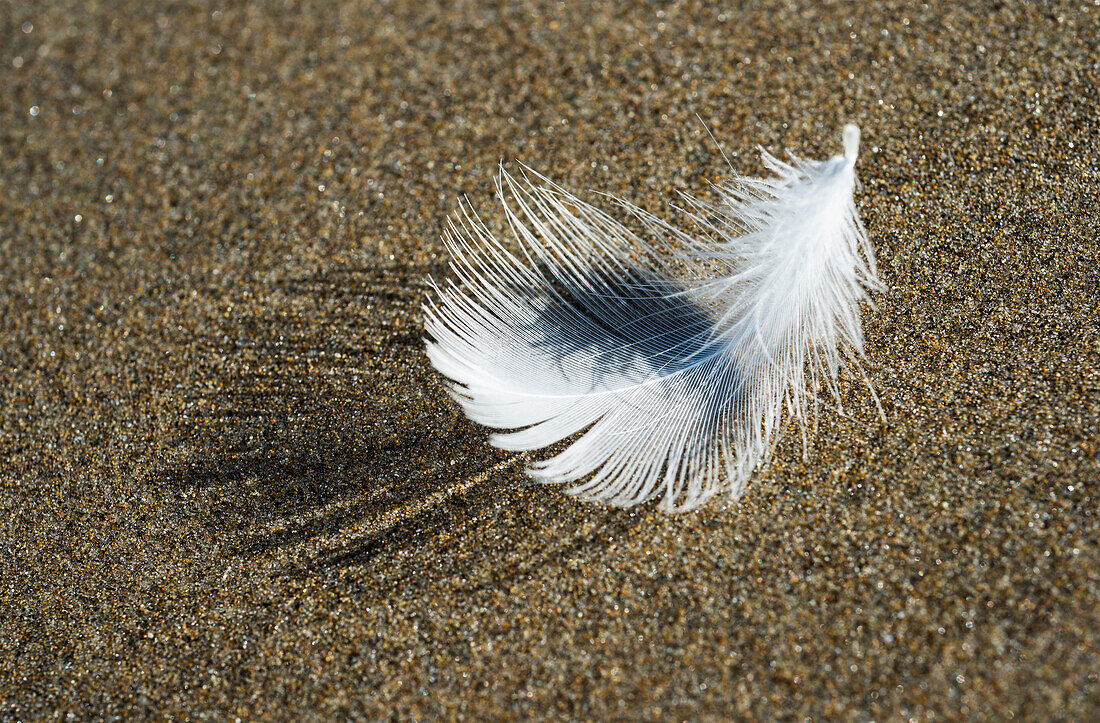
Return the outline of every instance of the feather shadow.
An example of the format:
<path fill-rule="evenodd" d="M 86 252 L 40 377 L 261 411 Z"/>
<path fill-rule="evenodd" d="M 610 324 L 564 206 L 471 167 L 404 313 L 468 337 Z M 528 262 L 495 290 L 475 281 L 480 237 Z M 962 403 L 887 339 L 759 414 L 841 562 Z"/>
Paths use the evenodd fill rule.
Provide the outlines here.
<path fill-rule="evenodd" d="M 420 354 L 419 304 L 422 267 L 398 265 L 383 268 L 345 267 L 279 280 L 261 292 L 251 288 L 246 295 L 261 304 L 233 304 L 232 313 L 216 313 L 202 323 L 179 331 L 178 347 L 186 349 L 194 375 L 174 406 L 182 411 L 173 435 L 177 453 L 149 474 L 145 483 L 179 514 L 198 520 L 236 559 L 272 561 L 283 576 L 313 578 L 352 568 L 373 581 L 368 597 L 382 597 L 449 575 L 459 575 L 469 560 L 426 573 L 418 563 L 424 554 L 459 537 L 537 535 L 541 525 L 554 524 L 554 516 L 575 518 L 576 535 L 565 535 L 523 565 L 536 567 L 570 546 L 596 545 L 603 534 L 616 535 L 634 522 L 629 514 L 608 514 L 592 528 L 592 516 L 556 505 L 552 516 L 534 512 L 552 493 L 515 474 L 522 458 L 485 447 L 483 434 L 451 410 Z M 209 308 L 226 310 L 235 299 L 223 299 Z M 495 576 L 502 581 L 519 569 L 514 565 Z M 510 516 L 524 516 L 525 522 L 508 528 Z"/>

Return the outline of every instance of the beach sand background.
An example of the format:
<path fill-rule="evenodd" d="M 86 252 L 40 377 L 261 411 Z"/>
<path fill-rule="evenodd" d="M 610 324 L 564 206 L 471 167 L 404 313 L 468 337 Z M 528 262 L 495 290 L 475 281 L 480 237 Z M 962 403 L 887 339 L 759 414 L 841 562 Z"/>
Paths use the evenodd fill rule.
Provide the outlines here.
<path fill-rule="evenodd" d="M 0 10 L 0 718 L 20 720 L 129 717 L 317 719 L 386 717 L 631 719 L 1004 717 L 1087 719 L 1100 709 L 1100 296 L 1099 7 L 1094 3 L 676 3 L 130 2 L 4 0 Z M 421 348 L 425 277 L 449 274 L 439 232 L 462 194 L 498 229 L 503 220 L 491 186 L 498 161 L 519 159 L 596 203 L 603 190 L 674 219 L 667 203 L 729 173 L 695 114 L 706 122 L 740 173 L 762 173 L 756 145 L 818 158 L 840 152 L 839 129 L 848 120 L 863 128 L 858 201 L 888 289 L 865 315 L 869 375 L 886 411 L 883 424 L 866 389 L 845 385 L 846 416 L 825 412 L 806 455 L 792 428 L 741 503 L 668 518 L 649 506 L 623 511 L 588 505 L 524 480 L 522 458 L 494 450 L 446 397 Z"/>

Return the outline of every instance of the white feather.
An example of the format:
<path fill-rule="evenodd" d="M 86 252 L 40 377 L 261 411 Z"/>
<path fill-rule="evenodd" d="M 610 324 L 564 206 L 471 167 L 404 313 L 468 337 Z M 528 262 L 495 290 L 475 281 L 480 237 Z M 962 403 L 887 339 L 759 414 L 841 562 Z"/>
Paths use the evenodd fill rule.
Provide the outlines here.
<path fill-rule="evenodd" d="M 818 390 L 824 385 L 839 402 L 837 379 L 841 368 L 857 366 L 863 347 L 858 303 L 879 285 L 870 246 L 853 202 L 859 130 L 851 124 L 844 129 L 845 154 L 820 163 L 794 158 L 787 164 L 761 150 L 772 179 L 736 178 L 714 187 L 719 200 L 710 205 L 688 197 L 684 210 L 696 233 L 684 232 L 632 205 L 622 204 L 650 232 L 644 240 L 613 218 L 539 177 L 540 184 L 517 181 L 501 169 L 496 185 L 515 239 L 514 251 L 496 239 L 465 204 L 450 222 L 444 237 L 457 281 L 425 303 L 428 356 L 469 418 L 496 430 L 489 442 L 508 450 L 536 450 L 580 434 L 565 450 L 528 468 L 534 479 L 570 484 L 569 493 L 626 507 L 660 497 L 662 510 L 691 510 L 720 492 L 739 498 L 751 473 L 770 453 L 786 411 L 805 429 L 814 416 Z"/>

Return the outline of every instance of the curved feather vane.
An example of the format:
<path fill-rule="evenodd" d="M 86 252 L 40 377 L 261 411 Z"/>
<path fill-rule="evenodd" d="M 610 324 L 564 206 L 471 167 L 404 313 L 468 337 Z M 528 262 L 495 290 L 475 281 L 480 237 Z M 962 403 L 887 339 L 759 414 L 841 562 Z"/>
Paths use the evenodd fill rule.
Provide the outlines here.
<path fill-rule="evenodd" d="M 627 507 L 660 497 L 664 511 L 692 509 L 720 492 L 739 497 L 752 472 L 770 453 L 786 410 L 804 429 L 814 416 L 818 389 L 825 386 L 839 403 L 838 374 L 843 367 L 857 367 L 863 348 L 858 303 L 879 286 L 871 250 L 853 202 L 859 130 L 851 124 L 844 131 L 845 154 L 820 163 L 792 157 L 789 164 L 761 151 L 771 179 L 736 178 L 713 187 L 719 200 L 711 205 L 688 197 L 683 211 L 696 232 L 687 233 L 636 207 L 620 202 L 649 232 L 644 237 L 534 173 L 519 182 L 501 169 L 496 185 L 516 244 L 502 244 L 464 203 L 444 234 L 457 281 L 426 302 L 427 353 L 432 364 L 449 380 L 448 391 L 473 421 L 498 430 L 489 442 L 508 450 L 536 450 L 580 434 L 562 453 L 532 465 L 528 473 L 538 480 L 570 484 L 570 494 Z"/>

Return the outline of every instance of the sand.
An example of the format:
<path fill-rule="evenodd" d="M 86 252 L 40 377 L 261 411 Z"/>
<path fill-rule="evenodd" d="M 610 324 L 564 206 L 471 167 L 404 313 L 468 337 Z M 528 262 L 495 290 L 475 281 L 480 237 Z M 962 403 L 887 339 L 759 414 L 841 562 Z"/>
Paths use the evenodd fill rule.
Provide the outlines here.
<path fill-rule="evenodd" d="M 892 3 L 660 3 L 591 7 L 574 3 L 84 2 L 14 0 L 0 6 L 0 400 L 0 719 L 145 718 L 317 720 L 348 718 L 785 719 L 1090 718 L 1100 710 L 1100 319 L 1099 9 L 1091 3 L 962 3 L 949 9 Z M 485 432 L 459 415 L 423 354 L 421 305 L 428 276 L 448 276 L 440 230 L 463 193 L 495 228 L 504 222 L 491 188 L 497 162 L 519 159 L 595 202 L 608 191 L 674 220 L 667 203 L 729 173 L 695 115 L 706 121 L 739 173 L 761 173 L 756 145 L 818 158 L 840 152 L 839 129 L 849 119 L 863 128 L 858 201 L 888 289 L 865 314 L 869 378 L 883 401 L 884 423 L 865 387 L 845 385 L 845 416 L 824 412 L 807 453 L 792 428 L 740 503 L 679 516 L 586 505 L 523 477 L 524 458 L 488 448 Z"/>

